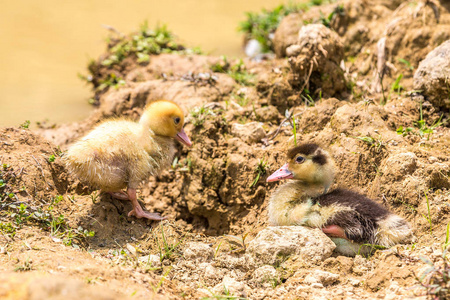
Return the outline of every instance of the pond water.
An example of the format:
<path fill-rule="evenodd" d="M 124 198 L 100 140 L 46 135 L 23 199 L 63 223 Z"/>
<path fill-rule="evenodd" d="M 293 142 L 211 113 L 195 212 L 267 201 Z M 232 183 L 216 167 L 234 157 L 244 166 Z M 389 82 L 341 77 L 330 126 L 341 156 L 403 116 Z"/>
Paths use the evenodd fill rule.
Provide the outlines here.
<path fill-rule="evenodd" d="M 14 1 L 2 1 L 0 16 L 0 126 L 16 126 L 29 119 L 33 123 L 47 119 L 51 122 L 60 123 L 80 120 L 88 116 L 92 108 L 87 102 L 91 94 L 89 87 L 79 80 L 77 74 L 85 72 L 89 58 L 97 58 L 106 48 L 104 40 L 109 34 L 102 24 L 110 25 L 125 34 L 134 31 L 147 19 L 151 28 L 158 23 L 165 24 L 188 46 L 199 46 L 205 51 L 218 55 L 243 56 L 242 45 L 242 35 L 236 30 L 240 21 L 245 20 L 245 11 L 259 11 L 263 8 L 273 8 L 283 1 L 265 0 L 168 0 L 163 1 L 149 0 L 144 1 L 138 0 L 128 1 L 82 0 L 72 1 L 50 0 L 37 1 L 18 0 Z"/>

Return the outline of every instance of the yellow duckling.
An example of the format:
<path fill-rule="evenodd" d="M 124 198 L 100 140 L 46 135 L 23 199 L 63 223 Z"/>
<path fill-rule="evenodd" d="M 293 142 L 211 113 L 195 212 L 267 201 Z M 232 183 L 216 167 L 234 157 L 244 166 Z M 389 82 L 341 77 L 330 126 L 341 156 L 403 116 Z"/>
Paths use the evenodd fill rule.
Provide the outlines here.
<path fill-rule="evenodd" d="M 172 101 L 160 100 L 147 105 L 138 123 L 122 119 L 112 120 L 103 122 L 70 147 L 65 157 L 68 168 L 81 180 L 110 194 L 114 197 L 123 200 L 130 200 L 134 209 L 129 212 L 128 216 L 134 215 L 138 218 L 145 218 L 153 220 L 160 220 L 167 219 L 156 213 L 150 213 L 143 210 L 137 201 L 136 190 L 139 184 L 150 176 L 158 175 L 163 169 L 169 166 L 172 162 L 175 151 L 174 138 L 188 146 L 193 145 L 183 129 L 184 115 L 180 107 Z M 127 187 L 127 192 L 120 191 Z"/>
<path fill-rule="evenodd" d="M 336 251 L 342 254 L 352 256 L 356 254 L 369 254 L 373 249 L 373 245 L 378 245 L 384 247 L 390 247 L 399 243 L 409 242 L 412 237 L 412 232 L 407 222 L 402 218 L 390 212 L 382 206 L 365 196 L 349 190 L 339 189 L 327 192 L 328 188 L 334 179 L 335 167 L 333 160 L 327 152 L 315 144 L 303 144 L 288 151 L 288 162 L 268 178 L 267 183 L 284 179 L 294 179 L 278 188 L 272 195 L 269 201 L 268 212 L 269 220 L 272 225 L 303 225 L 320 228 L 334 241 L 337 246 Z"/>

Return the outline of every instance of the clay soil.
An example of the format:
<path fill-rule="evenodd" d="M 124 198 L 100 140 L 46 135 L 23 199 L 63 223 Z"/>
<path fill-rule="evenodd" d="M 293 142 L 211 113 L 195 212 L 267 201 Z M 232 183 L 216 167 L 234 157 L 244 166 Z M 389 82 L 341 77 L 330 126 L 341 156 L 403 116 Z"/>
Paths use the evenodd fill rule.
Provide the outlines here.
<path fill-rule="evenodd" d="M 403 299 L 426 294 L 416 278 L 428 267 L 420 257 L 426 257 L 438 266 L 442 264 L 450 207 L 450 133 L 448 108 L 434 106 L 425 95 L 413 91 L 414 70 L 430 51 L 450 37 L 450 15 L 448 3 L 433 1 L 361 1 L 338 2 L 287 17 L 280 26 L 274 41 L 277 58 L 261 61 L 244 60 L 242 73 L 249 78 L 250 84 L 237 83 L 228 73 L 213 73 L 211 67 L 225 62 L 221 58 L 201 55 L 160 54 L 151 56 L 149 62 L 138 63 L 136 57 L 129 57 L 116 67 L 104 67 L 99 63 L 94 75 L 98 82 L 112 72 L 126 81 L 123 85 L 96 92 L 97 108 L 89 118 L 79 123 L 35 128 L 4 128 L 0 130 L 0 226 L 0 299 L 376 299 Z M 377 251 L 370 257 L 344 257 L 335 254 L 321 262 L 313 263 L 291 256 L 272 266 L 262 266 L 248 260 L 247 245 L 267 225 L 267 203 L 270 195 L 278 185 L 264 182 L 267 176 L 285 163 L 285 151 L 294 144 L 314 141 L 330 151 L 338 168 L 334 187 L 345 187 L 365 194 L 407 219 L 414 229 L 414 243 Z M 142 184 L 138 192 L 141 202 L 147 210 L 161 213 L 170 218 L 162 222 L 153 222 L 126 216 L 132 205 L 89 188 L 68 173 L 62 159 L 67 148 L 100 121 L 120 115 L 137 121 L 145 104 L 158 99 L 170 99 L 181 105 L 188 115 L 185 128 L 193 143 L 191 149 L 179 145 L 172 168 Z M 289 28 L 315 22 L 338 7 L 339 11 L 329 27 L 338 34 L 324 44 L 340 53 L 343 63 L 326 61 L 314 46 L 311 53 L 300 53 L 294 60 L 285 58 L 286 48 L 296 43 Z M 377 42 L 386 36 L 385 68 L 382 83 L 377 75 Z M 301 75 L 302 55 L 323 62 L 317 70 Z M 308 276 L 318 270 L 336 274 L 331 281 L 322 278 L 312 283 Z M 338 84 L 331 85 L 319 74 L 330 72 L 332 79 L 339 66 Z M 401 73 L 401 89 L 391 88 Z M 291 121 L 294 116 L 297 125 L 295 138 Z M 228 59 L 230 65 L 239 64 L 238 60 Z M 410 67 L 399 59 L 408 60 Z"/>

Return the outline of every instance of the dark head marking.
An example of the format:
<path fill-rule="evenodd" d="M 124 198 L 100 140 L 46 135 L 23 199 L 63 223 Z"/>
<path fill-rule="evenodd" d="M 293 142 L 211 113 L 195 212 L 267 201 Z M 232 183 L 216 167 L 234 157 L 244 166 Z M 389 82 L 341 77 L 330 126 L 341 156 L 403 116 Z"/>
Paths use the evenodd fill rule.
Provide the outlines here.
<path fill-rule="evenodd" d="M 298 146 L 290 149 L 287 154 L 289 160 L 293 159 L 297 154 L 301 154 L 309 156 L 310 155 L 314 154 L 314 152 L 320 147 L 316 144 L 302 144 Z"/>
<path fill-rule="evenodd" d="M 312 144 L 302 144 L 296 147 L 290 149 L 287 154 L 289 160 L 293 159 L 294 158 L 299 154 L 304 154 L 302 155 L 309 156 L 313 155 L 312 160 L 315 164 L 323 165 L 327 163 L 327 158 L 323 151 L 317 151 L 320 147 L 316 144 L 310 143 Z"/>
<path fill-rule="evenodd" d="M 325 165 L 327 162 L 327 158 L 322 151 L 319 151 L 312 159 L 314 163 L 316 163 L 320 165 Z"/>

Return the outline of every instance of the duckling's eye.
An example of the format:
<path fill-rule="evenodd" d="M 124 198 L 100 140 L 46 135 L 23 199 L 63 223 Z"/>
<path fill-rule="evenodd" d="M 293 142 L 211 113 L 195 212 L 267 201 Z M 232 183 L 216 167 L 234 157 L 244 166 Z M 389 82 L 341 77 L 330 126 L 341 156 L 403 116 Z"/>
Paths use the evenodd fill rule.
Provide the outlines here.
<path fill-rule="evenodd" d="M 178 125 L 180 122 L 180 117 L 175 117 L 174 120 L 175 125 Z"/>
<path fill-rule="evenodd" d="M 303 163 L 305 160 L 305 158 L 301 156 L 298 156 L 295 161 L 297 163 Z"/>

